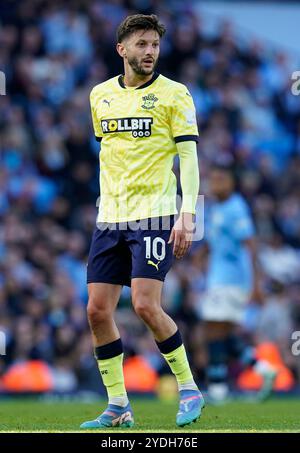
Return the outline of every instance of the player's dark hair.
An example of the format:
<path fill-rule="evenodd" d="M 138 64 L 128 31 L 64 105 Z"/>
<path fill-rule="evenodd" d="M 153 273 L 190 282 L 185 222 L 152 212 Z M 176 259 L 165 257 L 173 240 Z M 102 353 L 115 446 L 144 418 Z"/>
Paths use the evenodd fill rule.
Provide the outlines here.
<path fill-rule="evenodd" d="M 157 32 L 161 38 L 165 34 L 166 30 L 165 26 L 161 23 L 159 21 L 157 16 L 153 14 L 150 15 L 137 14 L 131 15 L 125 18 L 119 26 L 117 32 L 117 42 L 121 43 L 124 39 L 133 33 L 138 30 L 153 30 Z"/>
<path fill-rule="evenodd" d="M 239 181 L 237 168 L 235 164 L 233 163 L 232 163 L 213 162 L 210 168 L 210 172 L 215 170 L 227 173 L 232 179 L 234 183 L 235 188 L 239 188 Z"/>
<path fill-rule="evenodd" d="M 233 176 L 235 172 L 235 168 L 234 165 L 230 164 L 215 162 L 213 162 L 210 168 L 212 170 L 218 170 L 229 174 Z"/>

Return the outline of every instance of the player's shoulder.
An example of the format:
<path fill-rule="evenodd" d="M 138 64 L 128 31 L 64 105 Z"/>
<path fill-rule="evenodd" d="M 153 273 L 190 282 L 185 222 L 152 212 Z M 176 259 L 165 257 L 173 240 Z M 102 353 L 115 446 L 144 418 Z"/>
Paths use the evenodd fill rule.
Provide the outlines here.
<path fill-rule="evenodd" d="M 183 84 L 167 77 L 161 74 L 160 75 L 159 80 L 160 84 L 163 88 L 167 88 L 167 89 L 175 94 L 190 95 L 188 88 Z"/>
<path fill-rule="evenodd" d="M 231 209 L 235 210 L 238 212 L 249 212 L 249 208 L 248 204 L 246 200 L 241 193 L 237 192 L 234 192 L 231 196 L 229 202 L 230 200 L 230 203 Z"/>
<path fill-rule="evenodd" d="M 117 85 L 119 76 L 115 76 L 98 84 L 93 87 L 90 93 L 90 97 L 91 99 L 96 96 L 104 94 L 109 91 L 114 90 Z"/>

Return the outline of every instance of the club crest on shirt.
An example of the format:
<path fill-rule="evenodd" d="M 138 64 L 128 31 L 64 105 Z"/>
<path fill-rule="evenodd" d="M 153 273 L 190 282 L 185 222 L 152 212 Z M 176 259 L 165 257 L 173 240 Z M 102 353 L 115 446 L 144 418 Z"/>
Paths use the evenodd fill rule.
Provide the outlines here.
<path fill-rule="evenodd" d="M 155 107 L 154 103 L 159 99 L 153 94 L 151 93 L 146 96 L 142 96 L 144 97 L 142 98 L 144 102 L 142 106 L 142 108 L 147 109 L 151 109 Z"/>

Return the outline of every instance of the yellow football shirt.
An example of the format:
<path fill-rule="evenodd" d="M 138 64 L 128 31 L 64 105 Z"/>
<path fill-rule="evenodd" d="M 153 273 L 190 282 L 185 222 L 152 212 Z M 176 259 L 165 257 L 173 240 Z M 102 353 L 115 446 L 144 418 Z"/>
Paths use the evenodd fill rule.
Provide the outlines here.
<path fill-rule="evenodd" d="M 122 222 L 173 214 L 177 213 L 176 202 L 177 182 L 172 169 L 174 156 L 177 154 L 176 143 L 189 140 L 198 141 L 198 132 L 194 104 L 190 94 L 184 85 L 169 79 L 156 72 L 150 81 L 135 89 L 129 89 L 124 86 L 122 76 L 117 76 L 95 86 L 91 91 L 90 98 L 93 123 L 96 139 L 101 142 L 100 157 L 100 202 L 97 222 Z"/>

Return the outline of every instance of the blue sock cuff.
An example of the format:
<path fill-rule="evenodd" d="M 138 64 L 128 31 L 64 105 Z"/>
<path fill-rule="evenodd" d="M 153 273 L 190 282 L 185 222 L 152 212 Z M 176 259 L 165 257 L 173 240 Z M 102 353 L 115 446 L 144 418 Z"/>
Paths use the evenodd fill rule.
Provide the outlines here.
<path fill-rule="evenodd" d="M 123 353 L 123 347 L 121 339 L 119 337 L 119 339 L 105 345 L 96 347 L 94 350 L 94 354 L 96 359 L 99 360 L 103 360 L 112 358 L 119 355 Z"/>
<path fill-rule="evenodd" d="M 179 347 L 183 344 L 181 335 L 179 331 L 180 330 L 177 330 L 174 335 L 173 335 L 167 339 L 162 342 L 157 342 L 156 340 L 156 343 L 159 349 L 162 354 L 167 354 L 173 351 Z"/>

